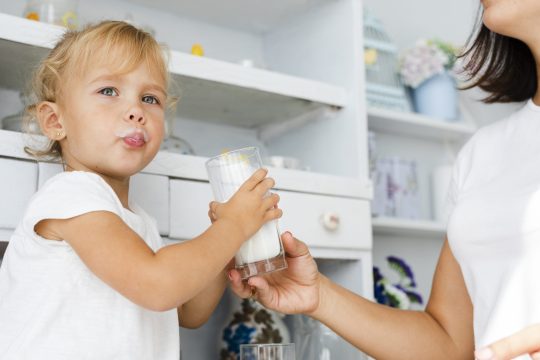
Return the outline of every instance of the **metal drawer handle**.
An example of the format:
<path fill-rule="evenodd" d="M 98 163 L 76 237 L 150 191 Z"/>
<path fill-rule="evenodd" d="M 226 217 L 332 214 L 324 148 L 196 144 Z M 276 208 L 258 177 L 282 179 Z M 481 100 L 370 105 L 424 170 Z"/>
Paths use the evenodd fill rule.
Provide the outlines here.
<path fill-rule="evenodd" d="M 339 228 L 340 224 L 340 218 L 338 214 L 330 212 L 325 212 L 321 217 L 321 222 L 324 228 L 329 231 L 335 231 Z"/>

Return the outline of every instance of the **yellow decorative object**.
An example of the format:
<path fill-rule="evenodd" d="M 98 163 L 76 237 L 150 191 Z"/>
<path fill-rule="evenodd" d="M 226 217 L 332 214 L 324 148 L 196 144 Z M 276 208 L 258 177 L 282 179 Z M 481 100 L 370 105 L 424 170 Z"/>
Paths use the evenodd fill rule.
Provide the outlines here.
<path fill-rule="evenodd" d="M 62 24 L 67 28 L 72 30 L 76 29 L 78 25 L 76 12 L 71 11 L 67 11 L 62 17 Z"/>
<path fill-rule="evenodd" d="M 199 44 L 195 44 L 192 46 L 191 53 L 192 54 L 196 56 L 204 56 L 204 51 L 203 47 Z"/>
<path fill-rule="evenodd" d="M 39 15 L 37 12 L 32 11 L 30 12 L 29 12 L 25 15 L 26 19 L 37 21 L 39 21 L 40 20 Z"/>
<path fill-rule="evenodd" d="M 365 50 L 364 57 L 364 61 L 366 65 L 372 65 L 376 63 L 377 62 L 378 54 L 377 50 L 372 48 L 368 48 L 366 49 Z"/>

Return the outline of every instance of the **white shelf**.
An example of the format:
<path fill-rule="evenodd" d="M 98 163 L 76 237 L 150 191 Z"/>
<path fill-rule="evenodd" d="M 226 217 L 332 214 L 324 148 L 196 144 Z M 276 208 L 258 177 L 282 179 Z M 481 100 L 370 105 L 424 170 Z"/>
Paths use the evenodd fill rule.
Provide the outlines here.
<path fill-rule="evenodd" d="M 367 180 L 296 170 L 277 168 L 269 168 L 270 173 L 277 183 L 276 189 L 282 190 L 352 198 L 372 200 L 372 184 Z M 201 181 L 208 181 L 205 165 L 206 157 L 183 155 L 175 153 L 160 151 L 154 159 L 143 171 L 150 174 L 165 175 L 170 177 Z M 36 135 L 29 138 L 26 134 L 10 131 L 0 130 L 0 157 L 10 157 L 33 161 L 32 157 L 24 152 L 23 148 L 30 141 L 37 144 L 44 138 Z"/>
<path fill-rule="evenodd" d="M 14 232 L 14 229 L 8 229 L 0 228 L 0 242 L 9 242 L 10 239 Z M 1 248 L 1 243 L 0 246 Z"/>
<path fill-rule="evenodd" d="M 473 134 L 476 130 L 474 126 L 459 122 L 447 122 L 443 120 L 409 112 L 402 112 L 377 108 L 369 108 L 367 113 L 368 115 L 368 126 L 370 130 L 396 134 L 441 141 L 461 141 L 465 140 Z"/>
<path fill-rule="evenodd" d="M 342 108 L 347 102 L 347 93 L 344 88 L 321 82 L 260 69 L 245 67 L 237 64 L 171 51 L 170 71 L 175 81 L 179 83 L 182 93 L 182 98 L 177 113 L 181 116 L 244 127 L 255 128 L 266 125 L 285 122 L 320 108 Z M 23 89 L 27 83 L 33 67 L 51 48 L 64 31 L 61 27 L 28 20 L 15 16 L 0 13 L 0 53 L 11 55 L 0 57 L 0 86 L 13 89 Z"/>
<path fill-rule="evenodd" d="M 161 10 L 165 12 L 218 25 L 256 33 L 263 33 L 280 25 L 285 21 L 292 19 L 297 16 L 308 11 L 314 7 L 329 1 L 330 0 L 289 0 L 269 1 L 237 0 L 218 1 L 212 0 L 183 1 L 171 0 L 126 0 L 129 2 Z"/>
<path fill-rule="evenodd" d="M 432 221 L 403 219 L 395 218 L 382 217 L 380 218 L 372 218 L 372 223 L 373 233 L 376 235 L 387 235 L 409 237 L 420 237 L 443 238 L 446 234 L 446 227 L 444 224 Z"/>

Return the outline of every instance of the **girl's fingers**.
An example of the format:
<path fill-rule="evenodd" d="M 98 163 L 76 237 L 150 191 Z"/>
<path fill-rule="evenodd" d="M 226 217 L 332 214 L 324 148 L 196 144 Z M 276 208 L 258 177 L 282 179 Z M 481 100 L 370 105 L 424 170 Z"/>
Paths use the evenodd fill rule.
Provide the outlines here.
<path fill-rule="evenodd" d="M 268 178 L 263 179 L 259 184 L 257 184 L 253 190 L 255 192 L 260 196 L 263 196 L 269 192 L 269 190 L 273 188 L 275 184 L 275 182 L 273 178 L 268 177 Z"/>
<path fill-rule="evenodd" d="M 283 214 L 282 210 L 278 208 L 274 208 L 272 209 L 267 211 L 264 216 L 264 222 L 266 222 L 277 219 L 281 218 Z"/>
<path fill-rule="evenodd" d="M 280 199 L 279 195 L 274 193 L 273 193 L 269 196 L 263 199 L 262 204 L 263 209 L 270 209 L 276 207 Z"/>
<path fill-rule="evenodd" d="M 231 288 L 236 295 L 242 298 L 247 298 L 251 295 L 252 291 L 250 286 L 245 282 L 242 281 L 240 274 L 236 269 L 233 269 L 229 270 L 228 275 L 230 280 Z"/>
<path fill-rule="evenodd" d="M 221 204 L 219 202 L 213 201 L 209 203 L 209 209 L 212 214 L 216 214 L 216 213 L 218 209 Z"/>
<path fill-rule="evenodd" d="M 262 168 L 257 170 L 256 170 L 254 174 L 249 178 L 240 186 L 239 190 L 251 191 L 252 190 L 266 177 L 268 170 L 266 169 Z"/>

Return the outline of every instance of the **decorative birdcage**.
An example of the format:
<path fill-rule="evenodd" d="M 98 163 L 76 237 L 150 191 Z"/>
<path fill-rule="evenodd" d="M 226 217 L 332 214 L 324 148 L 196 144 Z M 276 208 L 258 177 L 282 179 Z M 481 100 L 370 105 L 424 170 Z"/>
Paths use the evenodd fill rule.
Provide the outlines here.
<path fill-rule="evenodd" d="M 399 73 L 399 61 L 397 48 L 391 41 L 379 20 L 372 15 L 368 9 L 364 9 L 364 57 L 366 73 L 366 83 L 367 103 L 371 106 L 403 111 L 411 111 L 411 107 L 406 95 L 405 88 L 402 83 Z"/>

